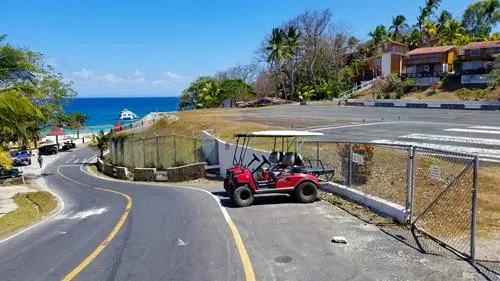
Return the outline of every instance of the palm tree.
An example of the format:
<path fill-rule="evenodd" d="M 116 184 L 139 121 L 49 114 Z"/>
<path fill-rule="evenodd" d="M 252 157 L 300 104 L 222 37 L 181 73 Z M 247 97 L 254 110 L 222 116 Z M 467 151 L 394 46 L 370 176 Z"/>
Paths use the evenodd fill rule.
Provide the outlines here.
<path fill-rule="evenodd" d="M 104 151 L 108 149 L 110 139 L 108 134 L 104 134 L 104 131 L 101 130 L 97 136 L 95 136 L 89 144 L 90 147 L 95 149 L 99 151 L 99 158 L 103 160 Z"/>
<path fill-rule="evenodd" d="M 428 20 L 430 20 L 430 17 L 439 6 L 440 6 L 441 0 L 425 0 L 425 8 L 426 8 L 428 12 L 427 17 Z"/>
<path fill-rule="evenodd" d="M 290 78 L 291 93 L 292 97 L 295 93 L 295 74 L 294 76 L 295 68 L 295 64 L 293 60 L 299 48 L 300 33 L 297 28 L 293 27 L 295 26 L 290 26 L 288 29 L 287 33 L 286 42 L 286 56 L 289 61 L 291 61 L 290 70 L 289 72 Z"/>
<path fill-rule="evenodd" d="M 409 49 L 412 50 L 420 47 L 423 45 L 422 36 L 422 32 L 421 32 L 417 29 L 413 29 L 407 37 L 405 42 Z"/>
<path fill-rule="evenodd" d="M 432 41 L 432 40 L 437 34 L 437 30 L 438 30 L 436 22 L 431 20 L 429 20 L 425 22 L 423 28 L 423 33 L 425 37 L 425 43 L 428 44 Z"/>
<path fill-rule="evenodd" d="M 466 32 L 465 28 L 462 25 L 460 21 L 453 19 L 449 19 L 449 20 L 445 22 L 439 33 L 440 36 L 443 41 L 444 44 L 456 44 L 458 39 L 459 40 L 463 37 Z"/>
<path fill-rule="evenodd" d="M 440 14 L 437 21 L 438 29 L 441 29 L 447 21 L 453 19 L 451 13 L 446 10 L 443 10 Z"/>
<path fill-rule="evenodd" d="M 424 24 L 429 14 L 429 10 L 425 7 L 426 8 L 419 7 L 419 10 L 420 12 L 417 18 L 417 25 L 419 29 L 419 31 L 422 31 L 423 29 Z"/>
<path fill-rule="evenodd" d="M 391 32 L 392 30 L 391 37 L 396 40 L 401 36 L 401 30 L 409 26 L 408 25 L 406 22 L 406 17 L 403 15 L 396 15 L 398 16 L 392 18 L 392 24 L 389 28 L 389 32 Z"/>
<path fill-rule="evenodd" d="M 271 36 L 268 41 L 268 46 L 265 48 L 270 52 L 267 61 L 269 62 L 273 62 L 284 63 L 285 59 L 286 40 L 286 36 L 281 28 L 274 28 L 272 31 Z"/>
<path fill-rule="evenodd" d="M 378 46 L 381 43 L 385 42 L 387 38 L 387 31 L 385 26 L 383 25 L 378 25 L 375 29 L 375 30 L 369 33 L 368 36 L 370 36 L 372 39 L 372 43 L 374 47 Z"/>

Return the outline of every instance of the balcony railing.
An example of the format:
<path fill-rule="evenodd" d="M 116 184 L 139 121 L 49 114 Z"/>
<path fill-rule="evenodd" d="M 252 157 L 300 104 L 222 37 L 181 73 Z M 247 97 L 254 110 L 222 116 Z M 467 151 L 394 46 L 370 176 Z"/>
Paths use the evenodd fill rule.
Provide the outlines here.
<path fill-rule="evenodd" d="M 491 69 L 485 68 L 479 68 L 477 69 L 471 69 L 463 70 L 461 71 L 461 75 L 472 75 L 483 74 L 487 74 L 491 72 Z"/>
<path fill-rule="evenodd" d="M 420 72 L 418 73 L 402 73 L 402 77 L 404 78 L 407 77 L 414 78 L 433 77 L 443 77 L 447 74 L 449 73 L 445 72 Z"/>

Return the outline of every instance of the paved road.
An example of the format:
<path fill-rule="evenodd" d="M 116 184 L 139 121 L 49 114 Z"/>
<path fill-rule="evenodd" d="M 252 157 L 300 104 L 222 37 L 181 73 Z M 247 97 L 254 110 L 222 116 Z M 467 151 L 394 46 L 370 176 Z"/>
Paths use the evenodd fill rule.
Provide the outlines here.
<path fill-rule="evenodd" d="M 391 144 L 406 144 L 470 154 L 478 154 L 483 161 L 500 162 L 500 113 L 495 111 L 477 111 L 455 110 L 387 108 L 363 107 L 309 106 L 287 106 L 281 107 L 248 110 L 245 113 L 264 122 L 288 127 L 293 126 L 318 131 L 325 133 L 324 139 L 332 140 L 369 142 L 374 141 Z"/>
<path fill-rule="evenodd" d="M 58 280 L 73 270 L 104 240 L 113 229 L 126 208 L 127 200 L 120 195 L 93 188 L 97 187 L 129 194 L 133 202 L 132 209 L 123 226 L 97 257 L 77 276 L 76 280 L 245 280 L 244 269 L 235 241 L 217 203 L 210 194 L 192 189 L 110 181 L 94 177 L 82 172 L 79 165 L 92 156 L 88 149 L 79 149 L 55 162 L 46 170 L 46 178 L 50 187 L 62 196 L 66 205 L 60 214 L 37 227 L 0 244 L 0 275 L 2 280 Z M 287 196 L 266 196 L 256 198 L 255 205 L 247 208 L 234 208 L 218 187 L 203 186 L 216 194 L 239 230 L 257 280 L 469 280 L 480 275 L 466 263 L 455 259 L 420 253 L 391 237 L 373 225 L 368 224 L 325 202 L 304 205 L 295 203 Z M 334 244 L 329 240 L 336 235 L 348 237 L 348 245 Z M 57 174 L 57 167 L 63 176 Z"/>
<path fill-rule="evenodd" d="M 90 158 L 89 150 L 79 149 L 63 157 L 46 169 L 46 178 L 48 185 L 64 199 L 65 205 L 61 213 L 49 221 L 32 230 L 0 244 L 0 280 L 58 280 L 73 270 L 94 249 L 104 240 L 116 224 L 124 211 L 127 203 L 124 197 L 116 194 L 92 188 L 94 186 L 127 193 L 133 200 L 132 210 L 123 227 L 99 256 L 94 260 L 78 276 L 77 280 L 243 280 L 243 268 L 231 234 L 218 205 L 210 194 L 194 190 L 166 188 L 158 188 L 145 185 L 108 182 L 85 174 L 80 171 L 81 160 Z M 85 184 L 83 186 L 57 175 L 57 167 L 64 176 Z M 66 167 L 68 159 L 73 163 Z"/>

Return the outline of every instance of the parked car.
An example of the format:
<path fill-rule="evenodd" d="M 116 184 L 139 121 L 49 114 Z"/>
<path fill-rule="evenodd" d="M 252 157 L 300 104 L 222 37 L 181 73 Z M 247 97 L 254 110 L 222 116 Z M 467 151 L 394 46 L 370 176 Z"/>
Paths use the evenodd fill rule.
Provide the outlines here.
<path fill-rule="evenodd" d="M 22 150 L 20 151 L 13 151 L 10 153 L 13 161 L 14 166 L 22 166 L 31 165 L 31 152 L 27 150 Z"/>
<path fill-rule="evenodd" d="M 64 142 L 60 150 L 63 151 L 67 151 L 67 150 L 76 148 L 76 144 L 75 143 L 71 141 L 72 142 L 66 141 L 68 142 Z"/>
<path fill-rule="evenodd" d="M 40 155 L 50 155 L 57 154 L 58 150 L 56 145 L 47 145 L 40 147 L 38 150 Z"/>
<path fill-rule="evenodd" d="M 9 178 L 14 178 L 20 176 L 22 172 L 20 169 L 14 167 L 12 168 L 8 168 L 0 164 L 0 179 Z"/>

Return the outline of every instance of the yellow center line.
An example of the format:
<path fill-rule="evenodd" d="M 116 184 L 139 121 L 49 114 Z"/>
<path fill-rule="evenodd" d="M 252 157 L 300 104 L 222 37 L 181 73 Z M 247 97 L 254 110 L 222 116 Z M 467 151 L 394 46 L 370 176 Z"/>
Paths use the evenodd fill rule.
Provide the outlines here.
<path fill-rule="evenodd" d="M 255 275 L 251 261 L 243 241 L 236 225 L 231 218 L 225 209 L 219 204 L 220 208 L 224 215 L 226 223 L 227 223 L 230 229 L 237 247 L 238 252 L 240 256 L 245 274 L 245 281 L 255 281 Z M 105 177 L 98 174 L 92 172 L 86 171 L 81 167 L 81 171 L 91 176 L 99 178 L 108 181 L 115 182 L 119 182 L 133 184 L 129 182 L 112 178 Z M 208 191 L 201 189 L 189 187 L 182 186 L 170 185 L 175 187 L 186 188 L 201 191 L 210 194 L 213 198 L 217 198 L 212 194 Z M 141 182 L 141 184 L 146 185 L 157 188 L 161 187 L 160 185 L 151 183 Z"/>
<path fill-rule="evenodd" d="M 104 240 L 78 265 L 61 280 L 67 281 L 72 280 L 92 262 L 106 247 L 115 237 L 123 226 L 127 219 L 132 207 L 132 198 L 128 195 L 124 193 L 112 190 L 96 187 L 92 187 L 94 188 L 100 190 L 117 194 L 125 197 L 127 201 L 127 205 L 120 218 L 114 227 Z M 62 174 L 59 166 L 57 169 L 57 174 L 62 177 L 77 184 L 88 187 L 92 186 L 77 181 L 66 176 Z"/>

